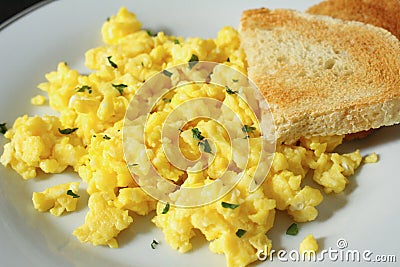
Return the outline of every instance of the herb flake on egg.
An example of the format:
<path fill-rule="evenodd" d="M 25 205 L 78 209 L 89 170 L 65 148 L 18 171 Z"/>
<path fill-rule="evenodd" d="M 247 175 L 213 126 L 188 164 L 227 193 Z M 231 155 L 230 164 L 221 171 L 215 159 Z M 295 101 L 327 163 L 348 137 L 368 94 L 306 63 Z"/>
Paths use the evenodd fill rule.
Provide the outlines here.
<path fill-rule="evenodd" d="M 211 154 L 212 154 L 212 150 L 210 145 L 207 139 L 204 140 L 199 142 L 198 145 L 202 147 L 204 152 Z"/>
<path fill-rule="evenodd" d="M 79 88 L 77 88 L 77 92 L 83 92 L 88 91 L 89 94 L 93 93 L 92 92 L 91 86 L 85 85 L 84 85 Z"/>
<path fill-rule="evenodd" d="M 168 202 L 163 209 L 162 214 L 165 214 L 169 211 L 170 205 Z"/>
<path fill-rule="evenodd" d="M 118 68 L 118 65 L 114 62 L 111 60 L 112 56 L 108 56 L 107 59 L 110 65 L 114 68 Z"/>
<path fill-rule="evenodd" d="M 124 88 L 127 88 L 128 86 L 124 84 L 112 84 L 112 86 L 121 94 L 119 95 L 123 95 Z"/>
<path fill-rule="evenodd" d="M 59 133 L 66 135 L 70 134 L 76 131 L 77 130 L 79 129 L 77 128 L 68 128 L 62 129 L 58 128 Z"/>
<path fill-rule="evenodd" d="M 170 72 L 167 70 L 163 70 L 162 73 L 166 76 L 170 78 L 172 76 L 172 72 Z"/>
<path fill-rule="evenodd" d="M 221 202 L 221 206 L 224 208 L 235 209 L 241 205 L 239 204 L 233 204 L 225 202 Z"/>
<path fill-rule="evenodd" d="M 194 128 L 190 131 L 192 131 L 193 137 L 195 139 L 200 140 L 200 141 L 204 139 L 205 137 L 201 135 L 201 131 L 197 128 Z"/>
<path fill-rule="evenodd" d="M 237 92 L 239 91 L 234 91 L 227 86 L 225 86 L 226 88 L 226 92 L 231 95 L 239 93 Z"/>
<path fill-rule="evenodd" d="M 73 190 L 68 190 L 67 193 L 67 195 L 72 196 L 74 198 L 79 198 L 80 196 L 72 191 Z"/>
<path fill-rule="evenodd" d="M 192 54 L 192 55 L 188 62 L 189 69 L 191 69 L 197 64 L 199 60 L 198 56 L 197 56 L 194 54 Z"/>
<path fill-rule="evenodd" d="M 247 231 L 243 229 L 238 229 L 236 232 L 236 236 L 240 238 L 244 235 Z"/>

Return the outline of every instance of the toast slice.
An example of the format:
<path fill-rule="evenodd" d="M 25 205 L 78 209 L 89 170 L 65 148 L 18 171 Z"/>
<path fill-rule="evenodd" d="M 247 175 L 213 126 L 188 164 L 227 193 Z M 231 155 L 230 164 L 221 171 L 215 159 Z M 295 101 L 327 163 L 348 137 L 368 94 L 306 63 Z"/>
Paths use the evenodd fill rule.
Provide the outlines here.
<path fill-rule="evenodd" d="M 311 14 L 326 15 L 345 20 L 352 20 L 374 25 L 385 29 L 389 31 L 399 39 L 400 39 L 400 0 L 326 0 L 307 9 L 306 12 Z"/>
<path fill-rule="evenodd" d="M 400 40 L 400 0 L 386 0 L 382 1 L 368 0 L 327 0 L 312 6 L 305 11 L 308 13 L 318 15 L 325 15 L 344 20 L 352 20 L 361 22 L 383 28 L 389 31 Z M 373 133 L 376 129 L 371 129 L 369 130 L 345 135 L 345 140 L 361 139 L 366 137 Z"/>
<path fill-rule="evenodd" d="M 239 28 L 241 43 L 247 57 L 248 65 L 248 74 L 262 92 L 269 104 L 274 117 L 277 142 L 293 143 L 303 136 L 324 136 L 353 133 L 400 123 L 400 42 L 396 37 L 384 29 L 353 21 L 344 21 L 326 16 L 313 15 L 291 10 L 270 10 L 264 8 L 260 9 L 244 11 Z"/>

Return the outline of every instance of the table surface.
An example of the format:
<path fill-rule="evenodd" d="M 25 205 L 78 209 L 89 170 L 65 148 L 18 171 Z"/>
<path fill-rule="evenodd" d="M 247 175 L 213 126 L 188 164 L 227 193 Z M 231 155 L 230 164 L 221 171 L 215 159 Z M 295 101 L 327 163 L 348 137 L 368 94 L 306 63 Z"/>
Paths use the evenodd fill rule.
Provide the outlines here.
<path fill-rule="evenodd" d="M 37 3 L 43 1 L 41 0 L 10 0 L 8 1 L 1 1 L 0 6 L 0 24 L 4 22 L 8 19 L 19 13 L 29 7 Z"/>

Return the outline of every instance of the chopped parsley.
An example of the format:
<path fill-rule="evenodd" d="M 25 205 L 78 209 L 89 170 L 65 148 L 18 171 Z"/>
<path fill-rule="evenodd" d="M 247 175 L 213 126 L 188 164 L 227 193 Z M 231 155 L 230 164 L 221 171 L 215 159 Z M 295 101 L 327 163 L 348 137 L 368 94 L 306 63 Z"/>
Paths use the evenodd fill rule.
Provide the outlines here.
<path fill-rule="evenodd" d="M 112 139 L 108 136 L 106 135 L 105 135 L 104 134 L 103 139 L 108 140 Z"/>
<path fill-rule="evenodd" d="M 286 232 L 287 235 L 297 235 L 299 231 L 298 226 L 296 223 L 292 223 L 289 227 Z"/>
<path fill-rule="evenodd" d="M 193 138 L 201 141 L 202 140 L 206 137 L 202 136 L 200 130 L 198 128 L 194 128 L 190 131 L 192 131 L 193 137 Z"/>
<path fill-rule="evenodd" d="M 93 93 L 92 92 L 91 86 L 85 85 L 84 85 L 79 88 L 77 88 L 77 92 L 83 92 L 88 91 L 89 94 Z"/>
<path fill-rule="evenodd" d="M 147 29 L 149 30 L 146 30 L 147 34 L 152 37 L 156 36 L 158 34 L 156 34 L 151 30 Z"/>
<path fill-rule="evenodd" d="M 62 134 L 66 134 L 64 135 L 70 134 L 76 131 L 78 128 L 70 128 L 62 129 L 58 128 L 58 131 Z"/>
<path fill-rule="evenodd" d="M 236 232 L 236 236 L 240 238 L 248 231 L 242 229 L 238 229 Z"/>
<path fill-rule="evenodd" d="M 238 92 L 239 91 L 234 91 L 227 86 L 224 87 L 226 87 L 226 91 L 227 93 L 232 95 L 233 94 L 237 94 Z"/>
<path fill-rule="evenodd" d="M 170 205 L 171 204 L 167 203 L 162 211 L 162 214 L 165 214 L 169 211 Z"/>
<path fill-rule="evenodd" d="M 128 167 L 132 167 L 140 165 L 137 163 L 131 163 L 133 164 L 128 164 Z"/>
<path fill-rule="evenodd" d="M 232 79 L 233 83 L 234 81 L 235 83 L 239 81 L 238 79 Z"/>
<path fill-rule="evenodd" d="M 168 98 L 163 98 L 162 100 L 166 103 L 170 103 L 172 100 Z"/>
<path fill-rule="evenodd" d="M 163 70 L 162 72 L 165 76 L 170 77 L 172 76 L 172 72 L 170 72 L 167 70 Z"/>
<path fill-rule="evenodd" d="M 244 125 L 241 130 L 243 131 L 241 132 L 248 133 L 252 133 L 255 129 L 256 131 L 256 128 L 251 126 L 245 125 Z"/>
<path fill-rule="evenodd" d="M 192 55 L 188 62 L 189 69 L 192 69 L 198 62 L 199 61 L 198 56 L 197 56 L 194 54 L 192 54 Z"/>
<path fill-rule="evenodd" d="M 229 62 L 230 62 L 230 58 L 228 57 L 226 61 Z"/>
<path fill-rule="evenodd" d="M 178 39 L 174 39 L 174 44 L 180 44 L 179 40 Z"/>
<path fill-rule="evenodd" d="M 110 65 L 114 68 L 118 68 L 117 64 L 112 61 L 111 58 L 113 56 L 108 56 L 107 58 Z"/>
<path fill-rule="evenodd" d="M 221 202 L 221 206 L 224 208 L 235 209 L 241 205 L 239 204 L 233 204 L 225 202 Z"/>
<path fill-rule="evenodd" d="M 204 152 L 212 154 L 212 150 L 210 145 L 207 139 L 202 135 L 201 136 L 201 132 L 198 128 L 194 128 L 190 131 L 192 131 L 192 135 L 194 139 L 199 140 L 198 145 L 202 147 Z"/>
<path fill-rule="evenodd" d="M 124 88 L 128 87 L 127 85 L 123 84 L 112 84 L 112 86 L 116 89 L 117 89 L 121 96 L 123 93 Z"/>
<path fill-rule="evenodd" d="M 155 246 L 159 244 L 159 242 L 155 240 L 153 240 L 151 244 L 151 248 L 154 249 L 157 247 Z"/>
<path fill-rule="evenodd" d="M 3 134 L 5 134 L 7 131 L 6 123 L 1 123 L 0 126 L 0 132 Z"/>
<path fill-rule="evenodd" d="M 68 190 L 67 193 L 67 195 L 72 196 L 74 198 L 79 198 L 80 196 L 75 193 L 71 190 Z"/>
<path fill-rule="evenodd" d="M 210 145 L 207 139 L 203 140 L 205 141 L 200 141 L 198 144 L 198 145 L 203 147 L 203 150 L 204 152 L 212 154 L 212 150 Z"/>

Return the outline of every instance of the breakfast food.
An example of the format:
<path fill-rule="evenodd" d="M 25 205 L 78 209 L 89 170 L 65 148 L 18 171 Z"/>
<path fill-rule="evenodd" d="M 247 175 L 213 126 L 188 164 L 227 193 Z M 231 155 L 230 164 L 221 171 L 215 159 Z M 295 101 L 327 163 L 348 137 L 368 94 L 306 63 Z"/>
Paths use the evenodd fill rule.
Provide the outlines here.
<path fill-rule="evenodd" d="M 343 21 L 325 16 L 317 16 L 290 10 L 278 10 L 258 9 L 244 12 L 239 29 L 243 48 L 247 56 L 249 77 L 256 83 L 267 99 L 273 112 L 279 141 L 291 143 L 303 136 L 324 136 L 354 133 L 400 122 L 400 75 L 400 42 L 395 36 L 380 28 L 352 21 Z"/>
<path fill-rule="evenodd" d="M 396 0 L 381 1 L 359 0 L 327 0 L 312 6 L 305 11 L 308 13 L 318 15 L 325 15 L 344 20 L 352 20 L 361 22 L 383 28 L 389 31 L 398 38 L 400 39 L 400 26 L 398 17 L 400 13 L 400 1 Z M 355 139 L 361 139 L 373 133 L 376 129 L 371 129 L 369 130 L 345 135 L 345 140 L 348 141 Z"/>
<path fill-rule="evenodd" d="M 141 171 L 146 168 L 143 158 L 149 155 L 141 155 L 133 162 L 126 162 L 123 149 L 124 116 L 130 102 L 144 83 L 160 72 L 174 80 L 174 73 L 167 71 L 176 64 L 192 65 L 199 60 L 219 62 L 243 73 L 247 73 L 247 61 L 242 49 L 238 32 L 232 27 L 221 28 L 216 39 L 186 38 L 166 35 L 162 32 L 154 33 L 144 30 L 134 14 L 122 7 L 117 15 L 110 17 L 102 27 L 103 45 L 86 52 L 86 66 L 92 71 L 86 75 L 72 69 L 64 62 L 60 62 L 56 70 L 46 75 L 47 81 L 38 87 L 48 94 L 48 102 L 53 109 L 59 112 L 59 116 L 23 116 L 17 119 L 12 127 L 4 136 L 11 140 L 5 147 L 0 160 L 3 165 L 10 166 L 25 179 L 31 179 L 42 173 L 61 173 L 69 166 L 79 175 L 89 196 L 88 211 L 83 223 L 72 233 L 82 242 L 118 248 L 118 234 L 134 223 L 133 214 L 142 215 L 153 213 L 153 223 L 163 231 L 167 243 L 180 252 L 192 250 L 191 237 L 202 234 L 209 243 L 210 251 L 226 255 L 227 266 L 244 266 L 256 261 L 258 251 L 269 252 L 274 242 L 268 238 L 268 231 L 274 226 L 276 210 L 286 211 L 296 222 L 314 221 L 318 214 L 317 206 L 323 201 L 324 193 L 341 193 L 362 161 L 359 149 L 345 155 L 333 152 L 343 139 L 343 135 L 301 137 L 296 144 L 278 144 L 270 172 L 266 173 L 265 182 L 254 192 L 248 191 L 252 172 L 257 168 L 256 153 L 259 149 L 261 132 L 252 115 L 240 99 L 242 92 L 209 84 L 186 84 L 169 93 L 157 102 L 147 121 L 138 127 L 134 133 L 144 132 L 151 162 L 166 179 L 189 187 L 203 185 L 218 180 L 219 173 L 225 166 L 230 156 L 222 153 L 230 144 L 226 133 L 218 123 L 203 118 L 191 120 L 182 128 L 178 128 L 181 152 L 188 158 L 195 159 L 201 154 L 199 142 L 213 137 L 217 158 L 209 168 L 198 172 L 177 169 L 168 160 L 163 151 L 162 126 L 171 111 L 176 109 L 187 100 L 206 97 L 220 101 L 233 109 L 246 123 L 245 127 L 235 130 L 251 143 L 249 155 L 238 152 L 233 155 L 235 162 L 246 162 L 243 178 L 231 192 L 214 202 L 197 208 L 182 208 L 159 201 L 146 194 L 131 176 L 130 167 Z M 79 198 L 77 182 L 55 186 L 33 195 L 34 207 L 41 211 L 49 210 L 57 216 L 66 211 L 73 211 Z M 210 81 L 224 80 L 232 84 L 240 82 L 225 72 L 216 72 L 210 75 Z M 306 238 L 305 249 L 318 249 L 314 238 Z M 208 106 L 200 106 L 204 112 L 210 111 Z M 194 67 L 189 73 L 195 76 L 197 71 Z M 203 142 L 203 153 L 208 153 L 206 147 Z M 196 107 L 185 110 L 190 114 Z M 139 134 L 138 139 L 145 139 Z"/>
<path fill-rule="evenodd" d="M 76 210 L 77 203 L 79 196 L 78 194 L 79 182 L 72 182 L 70 183 L 62 184 L 58 185 L 48 188 L 42 192 L 34 192 L 32 198 L 33 204 L 35 208 L 39 211 L 48 211 L 52 214 L 56 216 L 60 216 L 66 211 L 70 212 Z"/>
<path fill-rule="evenodd" d="M 299 251 L 302 254 L 306 253 L 304 254 L 310 253 L 308 254 L 315 253 L 318 251 L 318 245 L 317 241 L 313 235 L 307 235 L 300 244 Z"/>
<path fill-rule="evenodd" d="M 352 20 L 374 25 L 385 29 L 389 31 L 398 38 L 400 39 L 400 21 L 399 17 L 400 11 L 400 0 L 387 0 L 383 1 L 367 0 L 326 0 L 311 7 L 306 10 L 307 13 L 319 15 L 325 15 L 344 20 Z"/>

